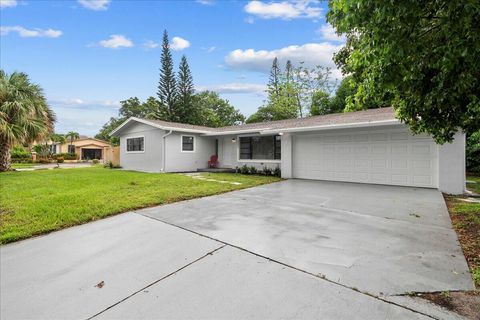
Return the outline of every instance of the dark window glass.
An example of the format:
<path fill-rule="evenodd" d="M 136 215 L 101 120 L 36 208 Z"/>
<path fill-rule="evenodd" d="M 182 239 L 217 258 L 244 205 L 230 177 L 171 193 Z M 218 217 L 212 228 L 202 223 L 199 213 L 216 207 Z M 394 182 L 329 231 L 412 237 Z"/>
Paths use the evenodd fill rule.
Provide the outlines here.
<path fill-rule="evenodd" d="M 68 153 L 72 154 L 75 153 L 75 146 L 73 145 L 68 145 Z"/>
<path fill-rule="evenodd" d="M 138 137 L 140 138 L 127 138 L 127 151 L 144 151 L 144 138 L 142 137 Z"/>
<path fill-rule="evenodd" d="M 182 151 L 194 151 L 194 137 L 192 136 L 182 136 Z"/>
<path fill-rule="evenodd" d="M 280 136 L 256 136 L 254 137 L 240 137 L 240 153 L 239 151 L 240 160 L 244 159 L 255 160 L 281 160 L 281 140 Z"/>

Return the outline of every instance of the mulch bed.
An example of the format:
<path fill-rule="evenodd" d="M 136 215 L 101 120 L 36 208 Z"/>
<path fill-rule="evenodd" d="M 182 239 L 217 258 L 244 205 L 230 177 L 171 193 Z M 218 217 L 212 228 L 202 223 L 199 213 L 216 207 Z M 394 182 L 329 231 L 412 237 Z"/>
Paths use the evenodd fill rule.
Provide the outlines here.
<path fill-rule="evenodd" d="M 424 293 L 417 295 L 420 297 L 428 300 L 447 309 L 455 312 L 469 319 L 476 320 L 480 320 L 480 291 L 470 291 L 468 292 L 456 292 L 434 293 Z"/>

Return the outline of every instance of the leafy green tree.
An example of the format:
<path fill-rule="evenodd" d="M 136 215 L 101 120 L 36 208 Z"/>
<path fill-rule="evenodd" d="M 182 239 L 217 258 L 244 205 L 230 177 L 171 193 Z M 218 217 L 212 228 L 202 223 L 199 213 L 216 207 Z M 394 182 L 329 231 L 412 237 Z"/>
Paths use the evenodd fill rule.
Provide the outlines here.
<path fill-rule="evenodd" d="M 127 99 L 120 102 L 121 106 L 119 112 L 119 117 L 126 119 L 131 117 L 135 117 L 144 118 L 151 113 L 157 111 L 160 104 L 149 105 L 151 104 L 141 102 L 138 97 L 132 97 Z M 147 99 L 153 99 L 156 101 L 152 96 Z"/>
<path fill-rule="evenodd" d="M 174 65 L 169 43 L 167 31 L 165 29 L 163 36 L 161 59 L 160 77 L 157 94 L 160 102 L 161 103 L 160 108 L 156 113 L 158 118 L 171 121 L 176 121 L 175 108 L 177 97 L 177 86 L 175 76 L 173 69 Z"/>
<path fill-rule="evenodd" d="M 240 124 L 245 122 L 245 118 L 240 111 L 236 109 L 230 104 L 228 100 L 222 99 L 216 92 L 208 91 L 204 91 L 194 95 L 193 100 L 193 110 L 192 115 L 193 115 L 191 124 L 213 127 L 218 127 L 235 125 Z"/>
<path fill-rule="evenodd" d="M 8 75 L 5 71 L 0 70 L 0 172 L 9 170 L 11 163 L 10 149 L 17 144 L 26 145 L 46 137 L 52 133 L 55 120 L 55 116 L 53 112 L 49 107 L 44 96 L 42 88 L 38 85 L 30 82 L 30 80 L 25 73 L 14 72 Z"/>
<path fill-rule="evenodd" d="M 480 174 L 480 130 L 479 130 L 469 135 L 468 135 L 466 143 L 466 167 L 468 172 Z"/>
<path fill-rule="evenodd" d="M 178 88 L 178 95 L 177 106 L 175 111 L 176 115 L 176 120 L 183 123 L 189 123 L 193 121 L 191 117 L 193 113 L 193 103 L 194 87 L 193 80 L 189 66 L 185 55 L 183 55 L 180 62 L 178 74 L 177 78 Z"/>
<path fill-rule="evenodd" d="M 333 89 L 333 85 L 330 78 L 331 72 L 329 68 L 321 66 L 317 66 L 310 68 L 305 67 L 302 62 L 300 65 L 293 69 L 293 77 L 291 82 L 294 87 L 295 96 L 297 101 L 297 106 L 299 110 L 299 116 L 303 117 L 311 113 L 310 109 L 313 105 L 313 98 L 315 93 L 319 92 L 323 92 L 329 95 Z"/>
<path fill-rule="evenodd" d="M 269 99 L 265 105 L 258 108 L 257 112 L 253 114 L 247 119 L 246 123 L 250 123 L 270 121 L 282 120 L 286 119 L 297 118 L 298 116 L 297 93 L 293 83 L 284 82 L 279 86 L 281 95 L 277 96 L 269 96 Z"/>
<path fill-rule="evenodd" d="M 341 81 L 339 85 L 336 90 L 335 95 L 331 100 L 330 105 L 330 113 L 335 113 L 342 112 L 346 109 L 348 99 L 353 99 L 357 89 L 357 86 L 352 76 L 345 76 Z"/>
<path fill-rule="evenodd" d="M 310 115 L 314 116 L 315 115 L 323 115 L 327 114 L 332 113 L 331 108 L 332 104 L 332 100 L 330 96 L 327 92 L 321 91 L 316 91 L 313 95 L 311 103 L 310 111 Z"/>
<path fill-rule="evenodd" d="M 419 0 L 389 1 L 368 0 L 360 2 L 352 0 L 330 0 L 327 20 L 341 33 L 346 34 L 347 40 L 346 44 L 335 57 L 335 61 L 345 74 L 351 73 L 358 82 L 358 89 L 346 109 L 366 109 L 373 100 L 381 106 L 387 103 L 395 108 L 397 116 L 409 126 L 413 133 L 430 133 L 438 143 L 450 142 L 457 131 L 473 132 L 480 127 L 480 17 L 480 2 L 467 0 L 450 1 L 446 0 Z"/>
<path fill-rule="evenodd" d="M 98 139 L 110 142 L 111 144 L 115 146 L 119 145 L 120 142 L 118 137 L 114 137 L 110 135 L 111 132 L 123 123 L 126 119 L 124 118 L 119 118 L 111 117 L 109 121 L 103 125 L 98 134 L 95 135 L 95 138 Z"/>

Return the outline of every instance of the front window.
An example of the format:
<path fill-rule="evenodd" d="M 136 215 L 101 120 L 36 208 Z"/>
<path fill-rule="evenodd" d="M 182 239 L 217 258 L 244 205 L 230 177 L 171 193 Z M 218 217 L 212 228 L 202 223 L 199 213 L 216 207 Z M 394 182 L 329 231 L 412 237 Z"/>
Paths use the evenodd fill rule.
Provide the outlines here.
<path fill-rule="evenodd" d="M 144 137 L 139 137 L 135 138 L 128 138 L 126 139 L 127 143 L 127 152 L 143 152 L 144 150 Z"/>
<path fill-rule="evenodd" d="M 70 154 L 74 154 L 75 152 L 75 145 L 68 145 L 68 153 Z"/>
<path fill-rule="evenodd" d="M 275 136 L 264 136 L 244 137 L 240 137 L 240 151 L 239 155 L 241 160 L 281 160 L 281 137 L 278 135 Z"/>
<path fill-rule="evenodd" d="M 56 145 L 54 144 L 50 145 L 49 146 L 49 150 L 51 154 L 56 154 Z"/>
<path fill-rule="evenodd" d="M 194 136 L 182 136 L 182 151 L 185 152 L 193 152 L 194 150 Z"/>

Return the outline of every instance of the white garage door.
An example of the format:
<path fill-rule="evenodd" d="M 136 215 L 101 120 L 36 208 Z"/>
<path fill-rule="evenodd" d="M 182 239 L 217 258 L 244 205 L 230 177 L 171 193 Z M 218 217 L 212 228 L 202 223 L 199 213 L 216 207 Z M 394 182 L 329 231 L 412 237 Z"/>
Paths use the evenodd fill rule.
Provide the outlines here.
<path fill-rule="evenodd" d="M 336 131 L 336 133 L 327 133 L 303 135 L 294 135 L 293 140 L 293 174 L 295 178 L 341 181 L 396 185 L 428 187 L 437 187 L 437 146 L 431 138 L 424 135 L 413 136 L 404 127 L 399 129 L 363 130 Z"/>

